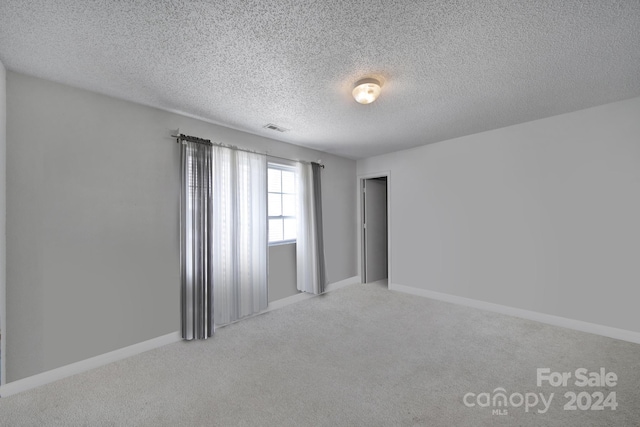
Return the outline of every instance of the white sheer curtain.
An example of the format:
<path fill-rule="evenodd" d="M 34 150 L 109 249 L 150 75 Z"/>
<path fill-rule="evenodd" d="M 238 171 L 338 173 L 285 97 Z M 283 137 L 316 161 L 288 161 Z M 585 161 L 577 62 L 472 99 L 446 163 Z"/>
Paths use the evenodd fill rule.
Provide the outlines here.
<path fill-rule="evenodd" d="M 212 150 L 212 188 L 213 210 L 211 227 L 212 245 L 212 266 L 214 319 L 215 325 L 222 325 L 261 311 L 267 307 L 267 189 L 267 165 L 265 156 L 222 147 L 214 146 Z"/>
<path fill-rule="evenodd" d="M 297 209 L 298 231 L 296 244 L 297 262 L 297 288 L 301 291 L 316 294 L 324 293 L 326 281 L 322 223 L 322 213 L 320 171 L 320 165 L 316 164 L 299 163 L 297 169 L 297 190 L 298 198 Z"/>

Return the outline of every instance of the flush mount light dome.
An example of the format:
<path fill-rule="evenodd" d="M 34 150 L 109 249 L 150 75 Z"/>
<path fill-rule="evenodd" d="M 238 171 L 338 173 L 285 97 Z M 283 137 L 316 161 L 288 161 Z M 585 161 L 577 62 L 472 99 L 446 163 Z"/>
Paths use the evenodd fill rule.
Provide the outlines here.
<path fill-rule="evenodd" d="M 379 81 L 375 79 L 371 78 L 366 78 L 357 82 L 352 92 L 353 97 L 358 103 L 363 104 L 368 104 L 374 102 L 380 94 L 381 90 L 381 86 Z"/>

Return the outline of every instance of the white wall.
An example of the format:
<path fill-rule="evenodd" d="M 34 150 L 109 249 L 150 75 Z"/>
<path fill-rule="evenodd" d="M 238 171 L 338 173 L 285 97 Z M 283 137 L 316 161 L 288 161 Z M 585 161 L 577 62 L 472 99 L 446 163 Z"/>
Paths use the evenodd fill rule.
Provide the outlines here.
<path fill-rule="evenodd" d="M 638 308 L 640 271 L 640 97 L 624 101 L 359 161 L 358 175 L 390 170 L 392 282 L 398 284 L 632 331 L 640 332 L 640 312 Z"/>
<path fill-rule="evenodd" d="M 6 322 L 5 313 L 5 294 L 6 272 L 6 70 L 0 60 L 0 384 L 4 384 L 5 376 L 5 353 L 6 335 L 4 330 Z"/>
<path fill-rule="evenodd" d="M 169 135 L 179 127 L 181 132 L 280 156 L 306 160 L 322 159 L 324 164 L 323 185 L 332 190 L 323 197 L 328 278 L 334 282 L 356 275 L 354 161 L 248 134 L 170 113 L 39 79 L 9 72 L 7 79 L 7 301 L 8 317 L 7 380 L 12 381 L 170 333 L 179 330 L 179 270 L 178 247 L 179 153 L 177 144 Z"/>

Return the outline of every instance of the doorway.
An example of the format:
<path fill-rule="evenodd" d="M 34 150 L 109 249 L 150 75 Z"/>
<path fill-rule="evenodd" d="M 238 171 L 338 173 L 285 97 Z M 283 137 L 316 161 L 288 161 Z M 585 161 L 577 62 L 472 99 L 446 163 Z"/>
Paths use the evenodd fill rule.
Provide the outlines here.
<path fill-rule="evenodd" d="M 362 283 L 368 283 L 388 279 L 388 198 L 387 175 L 361 179 L 361 192 L 362 208 L 361 224 L 362 246 Z"/>

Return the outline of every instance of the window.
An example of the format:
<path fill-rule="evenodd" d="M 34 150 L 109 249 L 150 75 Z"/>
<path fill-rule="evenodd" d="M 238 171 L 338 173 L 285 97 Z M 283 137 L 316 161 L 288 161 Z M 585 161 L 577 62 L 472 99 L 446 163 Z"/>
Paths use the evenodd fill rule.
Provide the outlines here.
<path fill-rule="evenodd" d="M 285 165 L 269 163 L 268 168 L 268 240 L 269 244 L 286 243 L 295 242 L 297 233 L 296 210 L 296 199 L 295 188 L 296 184 L 295 175 L 295 168 Z"/>

